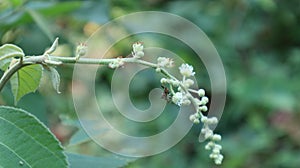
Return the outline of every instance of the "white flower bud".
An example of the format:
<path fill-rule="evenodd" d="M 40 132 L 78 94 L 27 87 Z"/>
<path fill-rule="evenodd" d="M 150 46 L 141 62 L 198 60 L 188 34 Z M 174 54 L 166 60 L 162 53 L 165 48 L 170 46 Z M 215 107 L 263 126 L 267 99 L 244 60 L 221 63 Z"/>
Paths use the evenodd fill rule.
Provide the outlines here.
<path fill-rule="evenodd" d="M 134 54 L 135 59 L 136 58 L 140 58 L 144 56 L 144 52 L 142 51 L 140 51 Z"/>
<path fill-rule="evenodd" d="M 194 114 L 196 118 L 200 118 L 200 114 L 197 112 Z"/>
<path fill-rule="evenodd" d="M 195 115 L 190 115 L 189 118 L 189 120 L 193 122 L 196 118 Z"/>
<path fill-rule="evenodd" d="M 157 68 L 154 70 L 158 73 L 161 72 L 161 68 Z"/>
<path fill-rule="evenodd" d="M 182 104 L 182 105 L 186 105 L 186 106 L 191 104 L 191 101 L 188 99 L 183 99 Z"/>
<path fill-rule="evenodd" d="M 200 105 L 199 110 L 205 112 L 208 110 L 207 106 L 203 105 L 205 106 L 201 106 Z"/>
<path fill-rule="evenodd" d="M 211 150 L 211 147 L 207 144 L 206 146 L 205 144 L 205 149 L 207 150 Z"/>
<path fill-rule="evenodd" d="M 206 116 L 202 116 L 201 121 L 203 123 L 207 123 L 208 119 Z"/>
<path fill-rule="evenodd" d="M 220 154 L 220 150 L 216 148 L 213 148 L 212 153 L 215 154 Z"/>
<path fill-rule="evenodd" d="M 76 48 L 76 60 L 77 60 L 81 57 L 85 55 L 86 55 L 88 49 L 86 44 L 82 43 L 80 43 Z"/>
<path fill-rule="evenodd" d="M 180 86 L 179 85 L 179 81 L 175 80 L 170 80 L 170 84 L 176 87 Z"/>
<path fill-rule="evenodd" d="M 203 89 L 199 89 L 198 92 L 199 97 L 203 97 L 205 94 L 205 90 Z"/>
<path fill-rule="evenodd" d="M 197 117 L 193 122 L 193 123 L 198 124 L 200 123 L 199 119 Z"/>
<path fill-rule="evenodd" d="M 163 84 L 168 83 L 168 79 L 164 78 L 163 78 L 159 81 Z"/>
<path fill-rule="evenodd" d="M 217 124 L 218 123 L 218 119 L 216 117 L 212 117 L 208 119 L 207 123 L 210 124 Z"/>
<path fill-rule="evenodd" d="M 168 67 L 166 68 L 173 67 L 174 63 L 172 59 L 164 57 L 160 57 L 157 59 L 158 65 L 158 66 L 163 67 Z"/>
<path fill-rule="evenodd" d="M 201 101 L 205 104 L 209 102 L 209 101 L 208 97 L 205 96 L 201 98 Z"/>
<path fill-rule="evenodd" d="M 215 158 L 215 164 L 220 165 L 221 164 L 224 157 L 222 154 L 220 154 L 216 157 L 218 158 Z"/>
<path fill-rule="evenodd" d="M 221 135 L 217 134 L 214 134 L 212 140 L 215 141 L 221 141 Z"/>
<path fill-rule="evenodd" d="M 220 150 L 222 149 L 222 146 L 218 144 L 216 144 L 215 143 L 214 148 Z"/>
<path fill-rule="evenodd" d="M 206 150 L 211 150 L 211 148 L 215 146 L 215 143 L 211 141 L 207 143 L 205 147 Z"/>
<path fill-rule="evenodd" d="M 213 159 L 214 159 L 218 158 L 218 154 L 213 154 L 213 153 L 208 156 Z"/>
<path fill-rule="evenodd" d="M 205 139 L 211 138 L 213 135 L 213 131 L 209 129 L 206 129 L 205 136 L 204 134 Z"/>
<path fill-rule="evenodd" d="M 187 88 L 188 88 L 194 84 L 194 81 L 190 79 L 186 79 L 183 83 L 183 85 Z"/>

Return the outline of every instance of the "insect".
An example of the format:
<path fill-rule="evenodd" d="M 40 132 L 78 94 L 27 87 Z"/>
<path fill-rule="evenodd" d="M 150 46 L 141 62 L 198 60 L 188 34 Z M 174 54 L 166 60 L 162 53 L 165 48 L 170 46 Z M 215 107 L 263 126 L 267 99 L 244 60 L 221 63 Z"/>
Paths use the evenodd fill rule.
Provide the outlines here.
<path fill-rule="evenodd" d="M 162 94 L 161 98 L 164 99 L 168 102 L 172 101 L 171 100 L 171 96 L 170 92 L 168 88 L 162 85 L 161 86 L 164 90 Z"/>

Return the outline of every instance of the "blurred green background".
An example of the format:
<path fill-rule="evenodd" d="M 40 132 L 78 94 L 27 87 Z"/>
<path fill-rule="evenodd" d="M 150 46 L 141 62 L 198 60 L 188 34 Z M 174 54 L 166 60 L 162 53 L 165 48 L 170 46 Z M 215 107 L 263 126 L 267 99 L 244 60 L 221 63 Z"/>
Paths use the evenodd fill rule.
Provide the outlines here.
<path fill-rule="evenodd" d="M 11 43 L 19 45 L 27 55 L 34 55 L 41 54 L 51 43 L 55 37 L 60 37 L 60 45 L 56 54 L 67 56 L 74 56 L 74 49 L 78 43 L 84 41 L 102 25 L 114 18 L 133 12 L 149 10 L 169 12 L 183 17 L 191 21 L 202 29 L 214 44 L 224 64 L 228 85 L 226 106 L 216 132 L 222 134 L 223 141 L 224 164 L 218 167 L 231 168 L 268 167 L 273 168 L 300 168 L 300 107 L 299 103 L 300 93 L 300 0 L 219 0 L 180 1 L 174 0 L 156 0 L 134 1 L 105 0 L 93 1 L 56 1 L 0 0 L 0 44 Z M 72 101 L 71 84 L 73 66 L 62 66 L 58 68 L 62 78 L 61 90 L 63 94 L 57 94 L 51 87 L 46 76 L 38 92 L 30 94 L 21 99 L 17 106 L 25 109 L 34 114 L 49 127 L 65 145 L 76 129 L 70 126 L 64 126 L 63 121 L 67 118 L 76 121 L 76 116 Z M 140 167 L 214 167 L 212 161 L 208 158 L 209 152 L 204 150 L 204 143 L 199 143 L 197 139 L 201 126 L 194 126 L 185 138 L 170 150 L 157 155 L 136 160 L 127 166 L 131 168 Z M 143 72 L 132 82 L 134 86 L 130 89 L 132 100 L 137 107 L 142 109 L 149 105 L 147 98 L 149 92 L 152 88 L 160 86 L 158 77 L 154 78 L 153 72 Z M 188 62 L 194 61 L 190 56 L 191 52 L 187 47 L 171 39 L 161 36 L 149 35 L 149 39 L 154 39 L 159 42 L 160 47 L 168 49 L 179 55 Z M 162 118 L 141 128 L 145 135 L 158 132 L 169 125 L 176 116 L 176 107 L 169 104 Z M 109 101 L 110 82 L 113 70 L 102 67 L 96 80 L 96 94 L 100 100 Z M 86 142 L 75 148 L 67 148 L 67 150 L 91 155 L 102 156 L 109 155 L 107 151 L 99 148 L 92 142 Z M 130 53 L 132 42 L 137 41 L 138 37 L 126 39 L 115 47 L 114 53 L 126 55 Z M 210 92 L 209 78 L 204 67 L 196 69 L 199 84 Z M 0 104 L 13 105 L 13 100 L 9 84 L 1 91 Z M 108 116 L 115 118 L 116 110 L 108 103 L 106 111 Z"/>

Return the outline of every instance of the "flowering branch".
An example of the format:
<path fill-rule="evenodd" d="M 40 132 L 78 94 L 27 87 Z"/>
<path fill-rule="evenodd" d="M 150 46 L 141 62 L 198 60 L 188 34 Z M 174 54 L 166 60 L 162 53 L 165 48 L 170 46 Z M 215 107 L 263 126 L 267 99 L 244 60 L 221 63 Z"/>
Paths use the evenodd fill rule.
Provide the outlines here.
<path fill-rule="evenodd" d="M 157 64 L 139 59 L 144 56 L 143 45 L 139 42 L 133 44 L 132 57 L 126 58 L 97 59 L 89 58 L 82 58 L 87 52 L 87 46 L 83 44 L 78 45 L 75 57 L 63 57 L 51 55 L 55 50 L 58 44 L 58 39 L 56 39 L 50 48 L 43 55 L 37 56 L 30 56 L 20 57 L 15 64 L 6 70 L 0 81 L 0 91 L 13 74 L 23 67 L 28 65 L 39 64 L 50 66 L 55 66 L 65 64 L 89 64 L 108 65 L 108 67 L 113 68 L 123 67 L 125 63 L 134 63 L 144 65 L 155 69 L 157 73 L 162 73 L 165 77 L 160 80 L 162 85 L 169 85 L 170 91 L 166 93 L 166 98 L 168 98 L 175 104 L 179 106 L 189 105 L 192 104 L 195 109 L 195 113 L 188 118 L 195 124 L 203 123 L 203 127 L 201 130 L 201 134 L 203 134 L 206 140 L 210 140 L 204 148 L 213 152 L 209 156 L 214 160 L 215 164 L 221 164 L 224 156 L 220 153 L 222 146 L 216 143 L 221 140 L 221 136 L 218 134 L 214 134 L 210 126 L 218 123 L 218 119 L 215 117 L 208 118 L 202 114 L 208 111 L 206 104 L 210 101 L 205 95 L 205 90 L 201 89 L 195 90 L 190 87 L 195 84 L 193 80 L 188 78 L 195 75 L 195 73 L 192 66 L 187 64 L 183 64 L 179 67 L 179 71 L 182 76 L 181 81 L 168 72 L 166 68 L 170 68 L 174 66 L 174 63 L 172 59 L 164 57 L 159 57 L 157 60 Z"/>

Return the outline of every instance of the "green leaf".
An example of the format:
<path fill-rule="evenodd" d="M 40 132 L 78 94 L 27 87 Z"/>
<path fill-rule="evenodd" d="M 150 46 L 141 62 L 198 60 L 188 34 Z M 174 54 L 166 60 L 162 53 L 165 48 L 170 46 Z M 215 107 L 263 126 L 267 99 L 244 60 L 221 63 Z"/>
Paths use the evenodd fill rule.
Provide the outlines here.
<path fill-rule="evenodd" d="M 20 99 L 20 98 L 27 94 L 31 92 L 35 92 L 36 90 L 39 86 L 41 77 L 42 77 L 42 66 L 40 65 L 31 65 L 24 67 L 16 72 L 11 78 L 10 80 L 12 92 L 14 96 L 15 102 L 16 104 Z"/>
<path fill-rule="evenodd" d="M 60 119 L 61 119 L 63 124 L 66 125 L 76 127 L 78 128 L 77 132 L 73 135 L 69 141 L 69 142 L 68 146 L 79 145 L 83 143 L 85 143 L 89 141 L 93 141 L 91 137 L 95 136 L 99 136 L 107 132 L 107 129 L 105 128 L 101 128 L 97 127 L 98 122 L 96 122 L 92 120 L 75 120 L 64 117 L 61 116 Z M 84 127 L 89 130 L 89 136 L 87 133 L 82 127 L 82 124 L 86 126 Z"/>
<path fill-rule="evenodd" d="M 70 153 L 66 153 L 68 160 L 70 164 L 70 168 L 76 168 L 89 167 L 93 168 L 96 167 L 115 168 L 123 167 L 127 165 L 130 162 L 134 161 L 136 159 L 128 158 L 124 158 L 116 156 L 95 157 L 93 156 L 82 155 Z"/>
<path fill-rule="evenodd" d="M 52 67 L 49 67 L 50 74 L 51 80 L 53 87 L 57 92 L 58 93 L 62 93 L 59 91 L 60 81 L 60 76 L 56 69 Z"/>
<path fill-rule="evenodd" d="M 0 47 L 0 69 L 4 71 L 6 70 L 13 57 L 23 57 L 25 55 L 22 49 L 15 45 L 11 44 L 6 44 Z"/>
<path fill-rule="evenodd" d="M 49 28 L 49 25 L 44 17 L 37 12 L 33 10 L 29 10 L 29 8 L 27 11 L 33 19 L 44 33 L 49 39 L 49 40 L 53 41 L 54 40 L 54 36 L 51 32 Z"/>
<path fill-rule="evenodd" d="M 63 153 L 63 149 L 60 144 L 58 140 L 53 136 L 47 127 L 42 124 L 37 118 L 24 110 L 11 107 L 4 106 L 0 106 L 0 130 L 1 134 L 0 139 L 0 167 L 32 167 L 36 168 L 45 167 L 56 167 L 63 168 L 68 166 L 66 159 L 66 157 Z"/>

